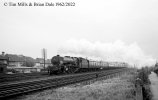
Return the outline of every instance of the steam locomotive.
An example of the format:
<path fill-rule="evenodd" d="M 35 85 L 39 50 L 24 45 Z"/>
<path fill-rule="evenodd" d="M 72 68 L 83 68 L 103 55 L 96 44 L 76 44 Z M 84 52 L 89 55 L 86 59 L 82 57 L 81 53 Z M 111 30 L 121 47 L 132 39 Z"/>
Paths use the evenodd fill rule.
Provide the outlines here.
<path fill-rule="evenodd" d="M 80 57 L 74 57 L 66 56 L 62 57 L 59 55 L 52 57 L 51 61 L 52 65 L 50 66 L 48 66 L 48 73 L 50 74 L 65 73 L 74 73 L 82 70 L 83 71 L 99 70 L 104 69 L 125 67 L 127 66 L 127 63 L 121 62 L 112 62 L 98 61 L 94 61 L 90 60 Z"/>

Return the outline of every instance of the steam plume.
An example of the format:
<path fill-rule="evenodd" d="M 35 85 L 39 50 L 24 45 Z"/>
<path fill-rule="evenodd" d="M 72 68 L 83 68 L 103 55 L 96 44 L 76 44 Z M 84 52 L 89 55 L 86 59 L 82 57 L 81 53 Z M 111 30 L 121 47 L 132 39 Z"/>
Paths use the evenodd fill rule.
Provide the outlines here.
<path fill-rule="evenodd" d="M 58 53 L 64 55 L 75 56 L 88 57 L 88 59 L 100 60 L 105 61 L 111 61 L 126 62 L 132 65 L 135 65 L 139 67 L 143 66 L 147 66 L 151 65 L 155 63 L 155 59 L 154 59 L 150 56 L 145 54 L 141 48 L 139 47 L 137 43 L 133 43 L 129 45 L 127 45 L 123 42 L 120 40 L 116 41 L 112 43 L 103 43 L 98 41 L 93 43 L 84 39 L 77 40 L 73 39 L 69 39 L 71 40 L 68 40 L 59 48 Z"/>

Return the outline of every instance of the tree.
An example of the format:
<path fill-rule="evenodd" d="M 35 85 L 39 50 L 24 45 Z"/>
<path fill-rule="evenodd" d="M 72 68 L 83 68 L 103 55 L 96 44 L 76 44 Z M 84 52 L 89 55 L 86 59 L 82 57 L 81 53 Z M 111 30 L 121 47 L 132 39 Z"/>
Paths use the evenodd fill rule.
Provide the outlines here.
<path fill-rule="evenodd" d="M 23 66 L 30 67 L 32 67 L 36 64 L 34 62 L 30 61 L 25 61 L 23 64 Z"/>

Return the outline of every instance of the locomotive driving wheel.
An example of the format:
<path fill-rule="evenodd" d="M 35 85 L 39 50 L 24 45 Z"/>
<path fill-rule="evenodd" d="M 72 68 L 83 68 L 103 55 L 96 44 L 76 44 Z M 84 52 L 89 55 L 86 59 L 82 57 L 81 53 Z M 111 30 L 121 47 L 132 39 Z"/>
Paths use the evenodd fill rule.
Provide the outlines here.
<path fill-rule="evenodd" d="M 66 65 L 62 67 L 62 73 L 67 73 L 68 71 L 68 65 L 67 67 Z"/>
<path fill-rule="evenodd" d="M 74 66 L 69 66 L 68 74 L 69 73 L 74 73 Z"/>
<path fill-rule="evenodd" d="M 76 70 L 77 69 L 73 67 L 75 66 L 64 66 L 63 74 L 64 73 L 74 73 Z"/>
<path fill-rule="evenodd" d="M 74 73 L 78 71 L 80 69 L 75 67 L 76 66 L 69 66 L 69 73 Z"/>

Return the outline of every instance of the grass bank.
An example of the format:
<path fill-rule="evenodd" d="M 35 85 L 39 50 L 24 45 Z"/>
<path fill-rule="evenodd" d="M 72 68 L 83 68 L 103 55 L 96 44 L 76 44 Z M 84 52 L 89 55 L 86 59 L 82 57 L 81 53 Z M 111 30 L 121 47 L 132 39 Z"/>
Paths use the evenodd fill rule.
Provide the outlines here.
<path fill-rule="evenodd" d="M 36 93 L 29 95 L 23 96 L 16 99 L 19 100 L 135 100 L 135 73 L 131 72 L 127 72 L 129 73 L 126 73 L 110 79 L 106 79 L 105 81 L 104 77 L 101 81 L 100 79 L 92 82 L 88 82 L 88 84 L 83 83 L 79 83 L 55 89 L 46 90 L 42 92 Z"/>

